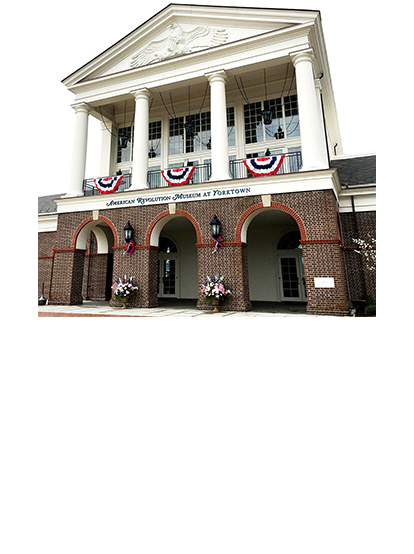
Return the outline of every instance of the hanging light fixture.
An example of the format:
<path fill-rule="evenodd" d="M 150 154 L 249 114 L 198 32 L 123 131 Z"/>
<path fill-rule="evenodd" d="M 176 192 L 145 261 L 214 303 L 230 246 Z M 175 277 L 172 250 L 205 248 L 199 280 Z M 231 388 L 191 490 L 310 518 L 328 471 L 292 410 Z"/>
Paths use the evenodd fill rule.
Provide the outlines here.
<path fill-rule="evenodd" d="M 266 71 L 264 68 L 264 77 L 265 93 L 265 97 L 264 108 L 262 112 L 261 113 L 263 121 L 265 125 L 270 125 L 272 122 L 272 111 L 269 106 L 269 103 L 267 99 L 267 92 L 266 75 Z"/>
<path fill-rule="evenodd" d="M 128 140 L 126 128 L 126 102 L 125 100 L 124 119 L 124 128 L 123 134 L 119 136 L 119 144 L 121 149 L 123 149 L 127 148 L 128 144 Z"/>
<path fill-rule="evenodd" d="M 195 132 L 195 128 L 194 123 L 193 116 L 191 116 L 190 100 L 190 85 L 188 88 L 188 99 L 189 107 L 188 111 L 189 115 L 186 117 L 185 128 L 187 138 L 193 138 L 196 133 Z"/>
<path fill-rule="evenodd" d="M 282 126 L 279 126 L 276 133 L 275 134 L 275 138 L 278 139 L 283 139 L 284 137 L 284 133 L 281 127 Z"/>

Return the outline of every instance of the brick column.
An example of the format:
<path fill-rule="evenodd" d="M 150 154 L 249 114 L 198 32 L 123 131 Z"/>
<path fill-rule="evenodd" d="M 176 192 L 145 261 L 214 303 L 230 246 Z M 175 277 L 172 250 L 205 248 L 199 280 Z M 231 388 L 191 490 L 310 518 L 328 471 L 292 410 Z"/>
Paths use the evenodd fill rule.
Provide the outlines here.
<path fill-rule="evenodd" d="M 85 250 L 67 249 L 69 250 L 55 250 L 54 264 L 49 304 L 71 305 L 82 304 L 83 272 L 85 260 Z"/>
<path fill-rule="evenodd" d="M 131 256 L 124 255 L 125 251 L 124 247 L 120 247 L 114 248 L 114 264 L 113 273 L 114 279 L 121 278 L 125 275 L 134 278 L 134 283 L 138 284 L 138 294 L 132 298 L 129 304 L 130 307 L 145 308 L 158 307 L 157 288 L 157 256 L 158 248 L 150 246 L 137 246 Z M 110 306 L 121 307 L 123 304 L 112 295 L 110 302 Z"/>
<path fill-rule="evenodd" d="M 347 298 L 343 254 L 339 239 L 325 239 L 320 240 L 309 240 L 301 241 L 302 247 L 305 274 L 307 297 L 307 312 L 312 314 L 331 315 L 349 315 L 349 308 Z M 329 281 L 323 282 L 319 281 L 322 277 L 325 281 L 329 277 Z"/>
<path fill-rule="evenodd" d="M 247 253 L 246 244 L 242 243 L 226 243 L 213 254 L 214 247 L 212 242 L 211 244 L 196 244 L 198 251 L 198 278 L 199 284 L 203 283 L 207 277 L 212 275 L 223 276 L 225 283 L 230 289 L 232 294 L 224 303 L 220 305 L 220 311 L 248 311 L 252 308 L 249 298 L 249 284 L 247 262 Z M 197 308 L 203 310 L 212 310 L 213 308 L 201 294 L 201 289 L 199 289 L 199 296 L 197 304 Z"/>

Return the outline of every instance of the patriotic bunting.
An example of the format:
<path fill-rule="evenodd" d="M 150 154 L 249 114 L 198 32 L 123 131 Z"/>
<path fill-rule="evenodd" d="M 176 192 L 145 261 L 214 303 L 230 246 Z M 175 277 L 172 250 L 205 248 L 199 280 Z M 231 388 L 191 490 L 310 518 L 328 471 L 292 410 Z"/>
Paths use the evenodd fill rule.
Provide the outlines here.
<path fill-rule="evenodd" d="M 123 177 L 123 175 L 118 176 L 103 178 L 94 179 L 94 183 L 99 192 L 103 194 L 111 193 L 116 191 Z"/>
<path fill-rule="evenodd" d="M 212 237 L 213 242 L 215 243 L 215 247 L 213 251 L 214 254 L 216 252 L 218 247 L 223 247 L 223 245 L 221 244 L 223 241 L 223 237 L 220 235 L 217 239 L 214 237 Z"/>
<path fill-rule="evenodd" d="M 133 252 L 135 249 L 135 240 L 132 238 L 128 243 L 126 240 L 125 245 L 125 253 L 123 254 L 127 253 L 131 256 Z"/>
<path fill-rule="evenodd" d="M 244 163 L 249 172 L 255 176 L 273 175 L 277 173 L 283 161 L 285 154 L 274 156 L 269 157 L 255 158 L 247 159 L 243 160 Z"/>
<path fill-rule="evenodd" d="M 183 168 L 171 169 L 161 170 L 162 175 L 169 185 L 184 185 L 188 183 L 192 176 L 196 166 L 188 166 Z"/>

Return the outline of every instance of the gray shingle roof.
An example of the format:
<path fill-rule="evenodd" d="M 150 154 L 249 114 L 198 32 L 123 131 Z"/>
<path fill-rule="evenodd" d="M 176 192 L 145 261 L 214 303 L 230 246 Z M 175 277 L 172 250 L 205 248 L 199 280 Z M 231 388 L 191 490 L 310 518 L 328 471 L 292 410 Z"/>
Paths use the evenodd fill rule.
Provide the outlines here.
<path fill-rule="evenodd" d="M 368 156 L 364 156 L 352 158 L 336 159 L 331 160 L 330 164 L 332 168 L 336 168 L 337 170 L 341 185 L 357 185 L 376 184 L 376 155 L 370 155 Z"/>
<path fill-rule="evenodd" d="M 57 211 L 57 206 L 55 202 L 52 200 L 59 198 L 60 198 L 65 194 L 63 193 L 59 194 L 56 194 L 47 196 L 39 197 L 38 198 L 38 214 L 48 213 L 52 213 Z"/>

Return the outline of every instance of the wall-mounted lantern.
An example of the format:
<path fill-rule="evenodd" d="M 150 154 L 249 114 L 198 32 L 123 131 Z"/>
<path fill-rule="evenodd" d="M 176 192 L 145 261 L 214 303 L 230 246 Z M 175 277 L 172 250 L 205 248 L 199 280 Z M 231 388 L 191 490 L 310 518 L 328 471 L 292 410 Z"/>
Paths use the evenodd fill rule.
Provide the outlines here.
<path fill-rule="evenodd" d="M 220 235 L 220 231 L 221 223 L 217 217 L 215 214 L 211 222 L 210 223 L 211 229 L 211 233 L 213 237 L 217 239 Z"/>
<path fill-rule="evenodd" d="M 131 225 L 129 219 L 128 221 L 124 228 L 125 242 L 130 242 L 132 238 L 133 234 L 133 228 Z"/>

